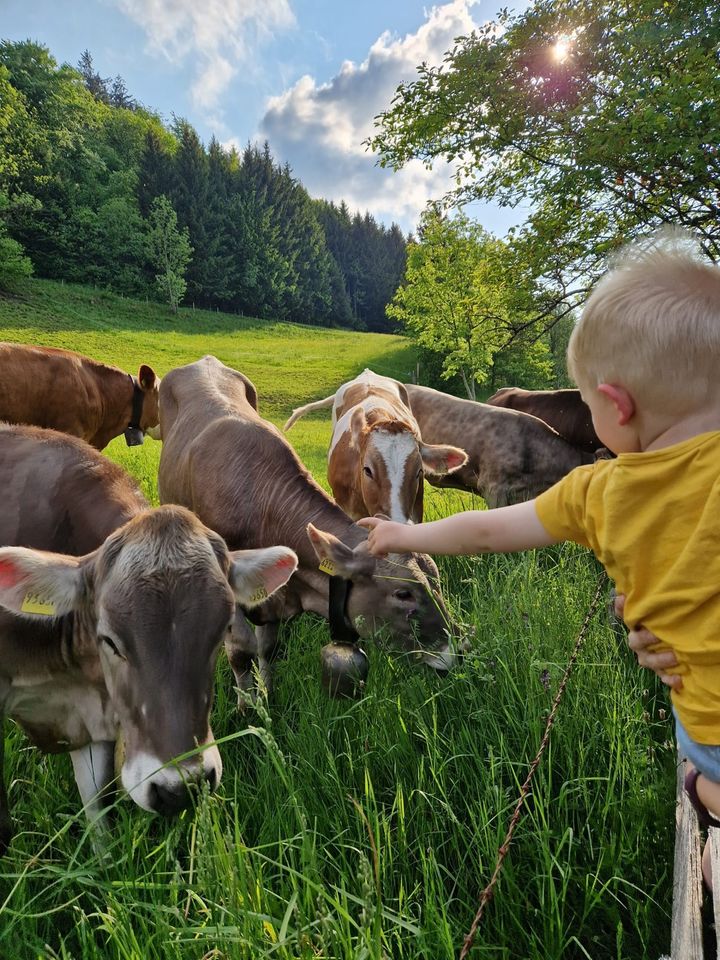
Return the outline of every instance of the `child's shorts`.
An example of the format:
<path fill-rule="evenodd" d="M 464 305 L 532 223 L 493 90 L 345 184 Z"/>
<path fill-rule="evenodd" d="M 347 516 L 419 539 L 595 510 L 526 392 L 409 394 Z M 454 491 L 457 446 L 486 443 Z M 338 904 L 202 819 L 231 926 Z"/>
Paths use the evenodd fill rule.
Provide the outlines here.
<path fill-rule="evenodd" d="M 682 725 L 676 713 L 673 708 L 675 718 L 676 736 L 681 756 L 687 757 L 693 765 L 705 776 L 713 782 L 720 783 L 720 746 L 700 744 L 692 740 Z"/>

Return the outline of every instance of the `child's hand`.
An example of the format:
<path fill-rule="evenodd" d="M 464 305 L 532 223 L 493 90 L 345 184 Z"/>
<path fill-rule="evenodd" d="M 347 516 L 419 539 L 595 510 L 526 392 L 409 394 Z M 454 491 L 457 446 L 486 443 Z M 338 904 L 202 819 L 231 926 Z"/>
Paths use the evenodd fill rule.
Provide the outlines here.
<path fill-rule="evenodd" d="M 369 517 L 357 521 L 359 525 L 369 530 L 368 547 L 371 553 L 376 556 L 384 556 L 388 553 L 399 553 L 408 552 L 409 547 L 404 544 L 409 526 L 404 524 L 382 519 L 377 517 Z"/>

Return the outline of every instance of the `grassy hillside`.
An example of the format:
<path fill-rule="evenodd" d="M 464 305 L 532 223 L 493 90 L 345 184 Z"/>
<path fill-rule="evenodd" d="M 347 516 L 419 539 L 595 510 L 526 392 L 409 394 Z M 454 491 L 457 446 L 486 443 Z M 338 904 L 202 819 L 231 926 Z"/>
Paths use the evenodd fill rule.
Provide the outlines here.
<path fill-rule="evenodd" d="M 276 665 L 277 686 L 267 705 L 239 718 L 227 663 L 219 665 L 213 729 L 222 746 L 224 773 L 219 792 L 172 822 L 150 817 L 121 797 L 104 854 L 94 851 L 78 806 L 69 758 L 40 756 L 15 728 L 8 731 L 5 767 L 17 833 L 0 866 L 0 958 L 251 960 L 268 957 L 286 960 L 449 960 L 457 956 L 497 853 L 600 570 L 588 552 L 570 545 L 521 555 L 441 560 L 445 593 L 472 646 L 461 667 L 442 678 L 368 642 L 371 669 L 365 697 L 359 702 L 330 702 L 320 689 L 318 651 L 328 639 L 325 622 L 307 616 L 282 629 L 285 655 Z M 477 960 L 654 960 L 669 948 L 674 758 L 667 701 L 652 677 L 640 671 L 602 615 L 595 619 L 560 708 L 558 721 L 471 956 Z M 412 367 L 412 353 L 403 338 L 330 331 L 185 310 L 175 320 L 163 309 L 84 289 L 37 281 L 22 299 L 0 299 L 0 339 L 66 346 L 133 370 L 148 361 L 161 373 L 209 352 L 246 373 L 258 385 L 261 413 L 281 424 L 295 405 L 326 395 L 365 366 L 403 378 Z M 320 414 L 298 424 L 289 437 L 322 483 L 330 417 Z M 127 450 L 120 439 L 107 452 L 139 477 L 152 499 L 160 444 Z M 434 515 L 461 509 L 471 498 L 435 491 L 429 511 Z"/>
<path fill-rule="evenodd" d="M 149 363 L 161 376 L 171 368 L 192 362 L 209 353 L 248 376 L 258 389 L 260 414 L 282 426 L 294 406 L 331 394 L 339 384 L 368 366 L 379 373 L 406 380 L 415 363 L 413 345 L 405 338 L 380 334 L 365 334 L 267 321 L 182 307 L 176 317 L 163 305 L 135 301 L 91 288 L 38 280 L 30 283 L 24 296 L 0 298 L 0 337 L 8 341 L 40 344 L 76 350 L 136 374 L 141 363 Z M 330 435 L 330 411 L 323 411 L 297 423 L 290 436 L 301 457 L 319 478 L 324 482 L 324 459 Z M 161 447 L 148 439 L 141 450 L 128 450 L 120 437 L 106 451 L 142 480 L 146 494 L 155 500 L 154 482 Z"/>

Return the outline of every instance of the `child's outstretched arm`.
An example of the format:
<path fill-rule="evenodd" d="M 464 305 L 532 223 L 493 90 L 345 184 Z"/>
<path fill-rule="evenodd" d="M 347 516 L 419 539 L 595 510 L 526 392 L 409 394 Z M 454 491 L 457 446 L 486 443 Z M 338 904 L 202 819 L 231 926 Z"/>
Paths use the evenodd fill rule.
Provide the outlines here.
<path fill-rule="evenodd" d="M 488 552 L 510 552 L 551 545 L 559 541 L 546 531 L 538 517 L 533 500 L 505 507 L 482 511 L 467 511 L 436 521 L 414 525 L 373 518 L 362 519 L 358 523 L 370 530 L 368 541 L 370 551 L 377 556 L 390 553 L 417 552 L 435 554 L 476 554 Z"/>

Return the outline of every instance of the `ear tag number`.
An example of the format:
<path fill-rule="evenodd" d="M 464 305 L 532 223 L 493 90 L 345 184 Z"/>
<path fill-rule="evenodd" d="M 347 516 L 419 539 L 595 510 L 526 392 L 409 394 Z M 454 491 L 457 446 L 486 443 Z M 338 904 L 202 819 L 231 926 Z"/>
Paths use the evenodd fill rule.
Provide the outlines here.
<path fill-rule="evenodd" d="M 330 558 L 324 558 L 319 565 L 319 570 L 328 574 L 332 576 L 335 574 L 335 566 L 333 562 Z"/>
<path fill-rule="evenodd" d="M 266 589 L 262 586 L 261 586 L 251 595 L 250 600 L 252 602 L 258 603 L 264 600 L 268 597 L 268 593 Z"/>
<path fill-rule="evenodd" d="M 21 606 L 21 612 L 26 613 L 53 617 L 57 615 L 55 605 L 34 594 L 28 593 L 25 597 Z"/>

